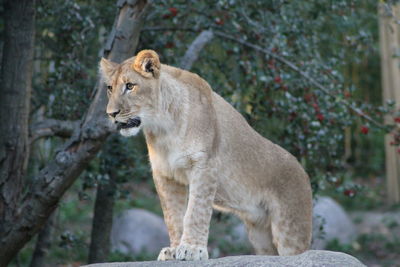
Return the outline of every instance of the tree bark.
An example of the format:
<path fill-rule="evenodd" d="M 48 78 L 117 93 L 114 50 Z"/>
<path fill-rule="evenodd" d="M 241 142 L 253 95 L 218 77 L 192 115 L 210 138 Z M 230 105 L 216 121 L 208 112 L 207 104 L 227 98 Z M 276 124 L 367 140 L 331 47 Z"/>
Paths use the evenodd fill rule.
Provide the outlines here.
<path fill-rule="evenodd" d="M 51 245 L 52 237 L 53 230 L 56 213 L 56 210 L 49 218 L 43 228 L 39 233 L 34 252 L 31 260 L 30 267 L 39 267 L 46 266 L 46 256 Z"/>
<path fill-rule="evenodd" d="M 31 90 L 31 84 L 33 65 L 34 34 L 35 14 L 35 0 L 23 0 L 19 1 L 7 0 L 3 2 L 5 26 L 4 37 L 4 45 L 2 63 L 0 77 L 0 122 L 0 232 L 4 232 L 13 222 L 6 219 L 20 216 L 18 204 L 20 199 L 23 186 L 23 179 L 27 164 L 29 152 L 28 131 L 28 125 Z"/>
<path fill-rule="evenodd" d="M 55 158 L 46 165 L 40 172 L 32 186 L 18 207 L 18 216 L 7 217 L 0 232 L 0 266 L 6 266 L 17 253 L 39 230 L 57 206 L 60 199 L 66 191 L 86 167 L 102 146 L 110 132 L 115 131 L 114 126 L 109 124 L 105 115 L 106 99 L 106 92 L 105 87 L 99 78 L 96 84 L 96 93 L 94 99 L 81 123 L 81 128 L 64 144 L 59 148 Z M 119 8 L 115 24 L 103 53 L 105 57 L 115 62 L 119 62 L 132 56 L 136 48 L 148 4 L 147 0 L 119 0 L 117 4 Z"/>
<path fill-rule="evenodd" d="M 190 70 L 195 61 L 197 61 L 198 58 L 201 51 L 205 46 L 205 45 L 211 41 L 214 35 L 212 31 L 210 30 L 204 30 L 197 36 L 188 48 L 184 56 L 181 61 L 180 67 L 186 70 Z"/>
<path fill-rule="evenodd" d="M 90 249 L 89 254 L 89 258 L 88 262 L 93 263 L 106 262 L 110 252 L 110 237 L 113 219 L 113 209 L 115 200 L 116 186 L 116 179 L 115 174 L 111 173 L 109 174 L 110 180 L 106 183 L 102 183 L 98 185 L 94 212 L 92 228 Z"/>
<path fill-rule="evenodd" d="M 56 120 L 58 119 L 43 119 L 36 123 L 31 126 L 31 134 L 29 142 L 31 144 L 35 141 L 40 138 L 54 136 L 65 138 L 71 137 L 76 130 L 80 127 L 80 121 Z"/>
<path fill-rule="evenodd" d="M 400 108 L 400 58 L 395 56 L 400 47 L 400 27 L 396 21 L 400 14 L 400 5 L 398 4 L 392 7 L 392 15 L 387 14 L 382 5 L 380 9 L 380 40 L 381 62 L 382 82 L 384 106 L 387 100 L 394 100 L 396 103 L 396 109 Z M 393 140 L 393 138 L 389 133 L 385 137 L 385 151 L 386 173 L 386 180 L 388 196 L 388 202 L 391 204 L 400 203 L 400 156 L 396 149 L 396 147 L 390 144 Z M 386 116 L 384 121 L 388 124 L 392 124 L 394 119 L 390 116 Z"/>

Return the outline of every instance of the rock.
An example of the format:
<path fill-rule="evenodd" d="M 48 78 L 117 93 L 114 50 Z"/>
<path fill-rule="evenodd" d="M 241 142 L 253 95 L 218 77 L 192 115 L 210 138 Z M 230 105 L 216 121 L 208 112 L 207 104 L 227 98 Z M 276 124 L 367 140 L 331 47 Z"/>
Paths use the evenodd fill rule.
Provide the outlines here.
<path fill-rule="evenodd" d="M 291 267 L 336 267 L 341 266 L 352 267 L 365 266 L 357 259 L 345 253 L 319 250 L 311 250 L 305 252 L 302 254 L 294 256 L 233 256 L 203 261 L 185 261 L 187 262 L 178 261 L 156 262 L 158 261 L 115 263 L 106 263 L 86 265 L 86 267 L 157 267 L 180 266 L 190 267 L 197 266 L 208 266 L 223 267 L 260 266 L 276 267 L 280 266 Z"/>
<path fill-rule="evenodd" d="M 235 241 L 233 242 L 238 243 L 248 246 L 250 245 L 250 243 L 248 239 L 247 231 L 245 225 L 242 223 L 241 223 L 233 227 L 231 235 L 232 237 L 232 241 Z"/>
<path fill-rule="evenodd" d="M 158 254 L 161 249 L 162 248 L 169 245 L 169 239 L 166 226 L 162 218 L 159 216 L 145 210 L 139 209 L 128 209 L 114 219 L 111 235 L 111 246 L 113 251 L 118 251 L 122 253 L 134 255 L 143 252 L 151 254 Z"/>
<path fill-rule="evenodd" d="M 325 249 L 327 244 L 332 240 L 337 239 L 340 243 L 344 244 L 348 244 L 353 242 L 357 236 L 357 232 L 354 224 L 343 208 L 331 198 L 319 196 L 315 202 L 313 212 L 314 212 L 313 223 L 313 240 L 312 249 Z"/>
<path fill-rule="evenodd" d="M 366 211 L 358 211 L 350 213 L 350 216 L 357 227 L 358 234 L 378 234 L 383 236 L 390 240 L 399 236 L 400 236 L 400 212 L 388 212 Z"/>

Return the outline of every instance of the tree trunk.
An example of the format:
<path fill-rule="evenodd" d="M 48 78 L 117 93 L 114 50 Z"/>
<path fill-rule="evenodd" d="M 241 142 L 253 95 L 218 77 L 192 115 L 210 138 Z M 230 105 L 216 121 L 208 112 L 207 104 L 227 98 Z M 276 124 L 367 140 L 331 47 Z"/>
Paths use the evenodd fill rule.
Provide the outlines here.
<path fill-rule="evenodd" d="M 39 233 L 34 252 L 31 260 L 30 267 L 39 267 L 46 266 L 46 256 L 51 245 L 52 235 L 54 224 L 56 214 L 56 210 L 49 218 L 43 228 Z"/>
<path fill-rule="evenodd" d="M 9 227 L 14 222 L 7 219 L 20 216 L 18 206 L 23 186 L 23 179 L 26 168 L 29 153 L 28 132 L 28 124 L 30 103 L 33 60 L 34 36 L 35 14 L 35 0 L 23 0 L 19 1 L 7 0 L 4 3 L 4 17 L 5 23 L 3 56 L 1 64 L 0 83 L 0 171 L 0 233 Z"/>
<path fill-rule="evenodd" d="M 110 252 L 110 237 L 113 219 L 113 209 L 115 200 L 116 186 L 116 178 L 114 174 L 110 173 L 110 179 L 107 183 L 103 183 L 99 184 L 97 190 L 94 214 L 93 219 L 93 224 L 91 236 L 91 241 L 89 254 L 89 258 L 88 262 L 91 263 L 106 262 Z"/>
<path fill-rule="evenodd" d="M 110 133 L 116 129 L 109 124 L 105 114 L 105 109 L 107 100 L 105 87 L 99 78 L 95 87 L 97 91 L 86 115 L 82 120 L 81 126 L 66 143 L 59 147 L 55 158 L 46 165 L 35 178 L 35 182 L 18 206 L 19 213 L 15 216 L 7 217 L 5 221 L 0 223 L 5 226 L 0 229 L 0 266 L 6 266 L 17 253 L 40 229 L 57 206 L 60 199 L 100 149 Z M 115 62 L 119 62 L 132 56 L 136 48 L 148 4 L 146 0 L 119 0 L 117 4 L 119 8 L 115 24 L 104 50 L 104 56 Z"/>
<path fill-rule="evenodd" d="M 400 5 L 398 4 L 392 7 L 392 15 L 387 14 L 383 7 L 380 10 L 380 39 L 381 61 L 383 96 L 384 103 L 388 100 L 392 100 L 396 101 L 396 109 L 400 109 L 400 58 L 395 56 L 400 48 L 400 27 L 396 21 L 400 15 Z M 397 148 L 389 143 L 394 139 L 389 133 L 385 137 L 385 146 L 386 176 L 388 196 L 388 203 L 393 204 L 400 203 L 400 156 L 396 149 Z M 385 121 L 388 124 L 392 124 L 394 119 L 390 116 L 386 116 Z"/>

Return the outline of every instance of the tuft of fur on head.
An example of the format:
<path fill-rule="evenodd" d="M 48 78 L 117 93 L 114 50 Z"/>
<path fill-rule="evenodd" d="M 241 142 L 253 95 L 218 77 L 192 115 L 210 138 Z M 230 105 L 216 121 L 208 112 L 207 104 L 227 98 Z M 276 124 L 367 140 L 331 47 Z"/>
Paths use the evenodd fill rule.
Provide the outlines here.
<path fill-rule="evenodd" d="M 132 63 L 132 68 L 136 71 L 143 76 L 147 78 L 151 78 L 153 76 L 154 78 L 158 78 L 160 74 L 160 69 L 161 65 L 158 54 L 155 51 L 151 50 L 142 50 L 136 55 L 133 65 Z"/>

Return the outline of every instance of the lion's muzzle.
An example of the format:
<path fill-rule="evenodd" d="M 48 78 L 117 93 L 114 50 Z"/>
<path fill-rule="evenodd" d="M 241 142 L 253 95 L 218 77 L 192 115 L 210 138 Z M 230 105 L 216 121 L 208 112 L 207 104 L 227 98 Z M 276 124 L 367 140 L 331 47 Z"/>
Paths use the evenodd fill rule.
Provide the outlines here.
<path fill-rule="evenodd" d="M 141 121 L 140 117 L 137 117 L 129 119 L 128 120 L 126 123 L 118 122 L 117 126 L 118 130 L 130 128 L 139 127 L 141 123 Z"/>

